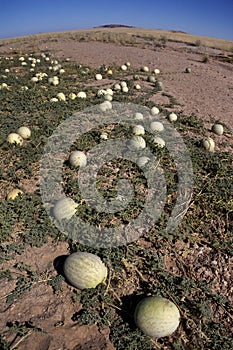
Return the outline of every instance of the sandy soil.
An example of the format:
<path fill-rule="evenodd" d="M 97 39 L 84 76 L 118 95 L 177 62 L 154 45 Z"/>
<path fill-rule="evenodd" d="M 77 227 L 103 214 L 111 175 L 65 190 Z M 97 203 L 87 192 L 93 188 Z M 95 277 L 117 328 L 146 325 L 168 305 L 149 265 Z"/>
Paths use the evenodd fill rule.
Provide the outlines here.
<path fill-rule="evenodd" d="M 143 45 L 135 47 L 115 45 L 117 44 L 94 42 L 61 42 L 56 43 L 43 43 L 42 49 L 54 50 L 57 57 L 68 57 L 72 60 L 93 67 L 98 68 L 103 64 L 123 64 L 128 61 L 131 63 L 132 67 L 137 67 L 148 66 L 150 69 L 159 68 L 162 73 L 162 79 L 165 92 L 175 97 L 178 102 L 182 105 L 181 108 L 185 115 L 189 115 L 194 114 L 199 117 L 207 119 L 211 118 L 218 119 L 232 127 L 233 127 L 233 64 L 221 62 L 217 59 L 222 53 L 217 50 L 197 47 L 191 48 L 184 44 L 172 43 L 168 43 L 165 48 L 155 47 L 151 49 L 147 48 Z M 210 57 L 206 64 L 202 62 L 203 58 L 206 53 Z M 193 74 L 185 74 L 184 72 L 186 67 L 190 67 Z M 154 102 L 158 102 L 155 95 Z"/>

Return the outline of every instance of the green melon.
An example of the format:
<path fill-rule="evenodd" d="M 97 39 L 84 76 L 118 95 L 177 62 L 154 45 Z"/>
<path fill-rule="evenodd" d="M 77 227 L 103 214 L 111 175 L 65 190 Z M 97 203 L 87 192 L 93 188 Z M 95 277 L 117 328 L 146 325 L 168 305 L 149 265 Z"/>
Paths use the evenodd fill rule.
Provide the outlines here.
<path fill-rule="evenodd" d="M 210 152 L 214 152 L 215 147 L 215 143 L 213 139 L 210 137 L 206 137 L 208 138 L 204 138 L 202 141 L 202 146 L 207 150 Z"/>
<path fill-rule="evenodd" d="M 180 315 L 179 311 L 177 307 L 174 303 L 167 299 L 162 297 L 147 297 L 139 302 L 135 310 L 134 316 L 136 325 L 147 335 L 153 338 L 159 338 L 171 335 L 174 331 L 178 328 L 180 320 Z"/>
<path fill-rule="evenodd" d="M 128 142 L 129 149 L 130 148 L 137 150 L 140 150 L 146 148 L 146 143 L 144 139 L 143 138 L 143 137 L 136 135 L 134 135 Z"/>
<path fill-rule="evenodd" d="M 65 219 L 69 220 L 75 214 L 77 206 L 78 206 L 72 199 L 67 197 L 63 197 L 56 202 L 53 208 L 52 214 L 55 219 L 59 221 Z"/>
<path fill-rule="evenodd" d="M 97 255 L 85 252 L 75 252 L 66 258 L 63 269 L 65 276 L 70 283 L 75 287 L 82 290 L 83 289 L 94 288 L 105 280 L 107 276 L 107 268 L 101 260 Z"/>
<path fill-rule="evenodd" d="M 12 144 L 16 144 L 21 145 L 23 144 L 23 139 L 19 134 L 15 133 L 10 133 L 7 137 L 7 141 Z"/>
<path fill-rule="evenodd" d="M 168 118 L 170 122 L 178 121 L 177 120 L 177 115 L 173 112 L 169 114 Z"/>
<path fill-rule="evenodd" d="M 164 130 L 164 126 L 161 122 L 157 121 L 152 121 L 150 124 L 150 128 L 152 132 L 160 132 Z"/>
<path fill-rule="evenodd" d="M 87 163 L 87 158 L 84 152 L 80 151 L 74 151 L 70 154 L 69 158 L 69 162 L 72 166 L 77 167 L 85 167 Z"/>
<path fill-rule="evenodd" d="M 17 133 L 24 139 L 26 139 L 30 138 L 31 134 L 31 130 L 27 127 L 25 126 L 21 126 L 21 127 L 17 129 Z"/>
<path fill-rule="evenodd" d="M 151 75 L 152 76 L 148 76 L 147 80 L 149 81 L 147 82 L 154 83 L 156 82 L 156 77 Z"/>
<path fill-rule="evenodd" d="M 135 125 L 133 128 L 133 134 L 136 135 L 143 135 L 145 134 L 145 130 L 143 126 L 141 125 Z"/>
<path fill-rule="evenodd" d="M 213 125 L 212 130 L 215 134 L 220 135 L 222 135 L 224 133 L 224 129 L 222 125 L 222 124 L 217 123 Z"/>

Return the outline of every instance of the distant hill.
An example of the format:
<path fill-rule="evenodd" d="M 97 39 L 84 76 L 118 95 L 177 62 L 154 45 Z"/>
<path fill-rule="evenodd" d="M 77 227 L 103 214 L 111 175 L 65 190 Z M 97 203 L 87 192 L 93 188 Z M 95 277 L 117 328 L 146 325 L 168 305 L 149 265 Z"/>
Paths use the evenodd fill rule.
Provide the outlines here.
<path fill-rule="evenodd" d="M 187 32 L 179 30 L 169 30 L 170 32 L 175 33 L 188 34 Z"/>
<path fill-rule="evenodd" d="M 107 25 L 103 25 L 94 27 L 95 28 L 119 28 L 117 27 L 123 28 L 121 27 L 125 28 L 123 27 L 128 28 L 136 28 L 133 26 L 118 24 L 105 24 Z"/>
<path fill-rule="evenodd" d="M 93 28 L 137 28 L 134 26 L 119 24 L 107 24 L 105 25 L 96 26 Z M 179 33 L 186 34 L 188 33 L 180 30 L 167 30 L 170 32 L 175 33 Z M 156 30 L 161 30 L 162 32 L 162 29 L 158 29 Z"/>

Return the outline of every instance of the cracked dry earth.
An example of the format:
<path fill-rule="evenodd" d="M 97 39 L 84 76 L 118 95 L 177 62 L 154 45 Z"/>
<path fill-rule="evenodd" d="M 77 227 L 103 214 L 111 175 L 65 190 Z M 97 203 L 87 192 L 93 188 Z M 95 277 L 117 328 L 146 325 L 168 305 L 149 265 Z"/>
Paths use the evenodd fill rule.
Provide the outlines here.
<path fill-rule="evenodd" d="M 205 49 L 209 55 L 209 60 L 206 64 L 202 62 L 203 54 L 201 48 L 188 46 L 180 43 L 168 43 L 165 48 L 147 47 L 140 45 L 133 47 L 101 42 L 77 42 L 70 40 L 60 40 L 56 42 L 42 42 L 40 49 L 52 52 L 57 59 L 69 57 L 73 61 L 93 67 L 98 68 L 103 64 L 123 64 L 128 60 L 132 67 L 140 67 L 146 65 L 152 69 L 159 68 L 163 74 L 162 79 L 165 92 L 173 96 L 180 104 L 179 109 L 186 115 L 194 114 L 205 120 L 207 126 L 211 124 L 211 118 L 218 119 L 233 129 L 233 64 L 226 62 L 221 62 L 218 58 L 221 52 L 213 49 Z M 69 254 L 68 244 L 61 242 L 55 243 L 49 242 L 40 248 L 32 247 L 20 255 L 16 255 L 12 261 L 3 263 L 9 268 L 19 262 L 23 262 L 30 265 L 41 277 L 41 283 L 37 283 L 20 298 L 15 300 L 12 304 L 6 305 L 4 299 L 1 299 L 0 310 L 0 327 L 2 334 L 8 341 L 13 340 L 14 336 L 6 326 L 6 322 L 13 322 L 17 320 L 22 323 L 28 321 L 46 332 L 33 332 L 18 345 L 17 350 L 92 350 L 115 350 L 109 339 L 109 328 L 99 329 L 96 325 L 90 326 L 80 326 L 73 321 L 71 317 L 82 307 L 77 303 L 73 303 L 70 296 L 71 287 L 63 281 L 61 292 L 54 294 L 52 287 L 43 282 L 50 276 L 56 276 L 57 272 L 54 267 L 54 261 L 56 257 Z M 229 257 L 220 255 L 213 261 L 211 254 L 211 248 L 198 246 L 191 249 L 182 242 L 177 242 L 175 249 L 188 264 L 195 264 L 195 278 L 210 279 L 214 280 L 214 290 L 218 293 L 232 298 L 232 262 Z M 165 257 L 164 268 L 173 273 L 178 273 L 175 257 L 169 255 Z M 0 280 L 0 288 L 6 296 L 15 288 L 15 281 Z M 153 98 L 153 102 L 161 104 L 167 103 L 166 97 L 157 93 Z M 192 71 L 191 75 L 183 73 L 186 67 L 190 67 Z M 1 50 L 6 53 L 10 48 L 2 46 Z M 228 267 L 226 272 L 222 266 Z"/>

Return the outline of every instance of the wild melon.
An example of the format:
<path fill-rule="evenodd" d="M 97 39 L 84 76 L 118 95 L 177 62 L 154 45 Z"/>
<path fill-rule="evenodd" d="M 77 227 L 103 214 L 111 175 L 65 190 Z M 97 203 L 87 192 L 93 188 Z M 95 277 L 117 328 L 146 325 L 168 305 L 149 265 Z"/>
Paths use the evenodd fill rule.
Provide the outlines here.
<path fill-rule="evenodd" d="M 86 252 L 75 252 L 68 256 L 65 261 L 63 270 L 66 278 L 75 288 L 81 289 L 94 288 L 105 280 L 107 276 L 107 268 L 98 256 L 94 254 Z"/>
<path fill-rule="evenodd" d="M 136 325 L 142 330 L 145 334 L 155 338 L 159 338 L 171 335 L 174 331 L 178 328 L 180 320 L 180 315 L 179 310 L 175 304 L 166 298 L 158 296 L 153 296 L 151 297 L 147 297 L 140 301 L 136 307 L 134 315 Z"/>

